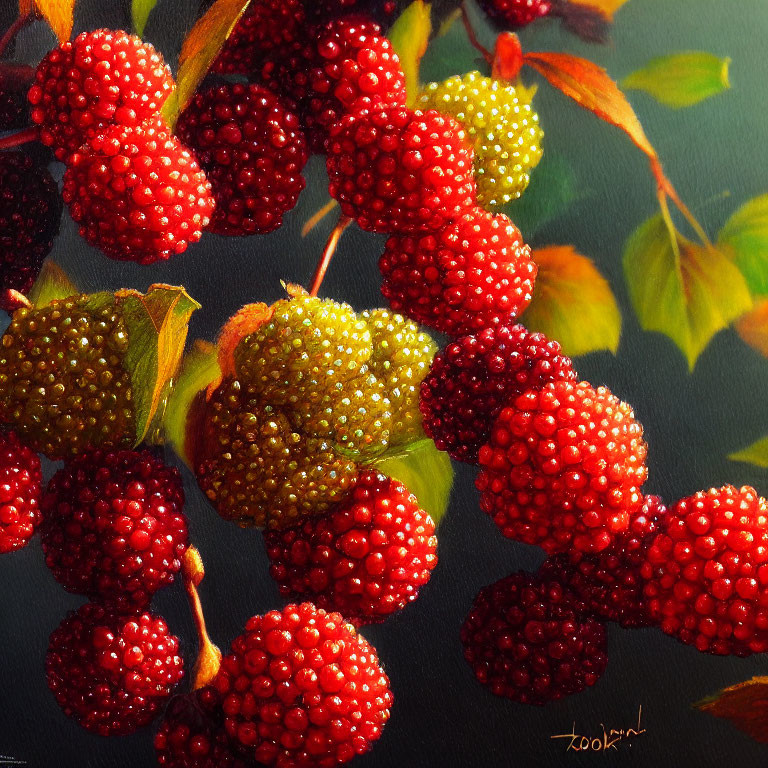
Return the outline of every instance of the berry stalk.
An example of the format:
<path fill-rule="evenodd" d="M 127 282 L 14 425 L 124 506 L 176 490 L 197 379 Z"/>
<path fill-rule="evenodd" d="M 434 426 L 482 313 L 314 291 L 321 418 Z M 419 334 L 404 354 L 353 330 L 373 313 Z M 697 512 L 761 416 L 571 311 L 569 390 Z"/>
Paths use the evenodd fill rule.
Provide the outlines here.
<path fill-rule="evenodd" d="M 2 56 L 18 34 L 25 26 L 33 21 L 35 17 L 34 11 L 17 18 L 0 39 L 0 56 Z"/>
<path fill-rule="evenodd" d="M 331 261 L 342 235 L 352 222 L 351 218 L 347 216 L 341 215 L 336 225 L 330 234 L 313 276 L 309 291 L 309 295 L 315 297 L 317 296 Z"/>
<path fill-rule="evenodd" d="M 463 24 L 470 44 L 480 52 L 485 60 L 489 65 L 493 66 L 493 56 L 489 50 L 482 45 L 476 36 L 466 7 L 466 3 L 462 1 L 461 8 L 461 15 Z"/>
<path fill-rule="evenodd" d="M 0 137 L 0 150 L 9 149 L 27 143 L 38 140 L 38 130 L 37 126 L 31 126 L 15 133 L 6 136 Z"/>

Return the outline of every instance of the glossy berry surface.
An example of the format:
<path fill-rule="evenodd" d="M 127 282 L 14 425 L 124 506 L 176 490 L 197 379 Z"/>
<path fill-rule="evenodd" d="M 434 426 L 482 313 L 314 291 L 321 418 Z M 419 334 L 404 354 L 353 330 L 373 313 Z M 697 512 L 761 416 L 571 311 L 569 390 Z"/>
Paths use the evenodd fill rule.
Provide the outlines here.
<path fill-rule="evenodd" d="M 416 599 L 420 588 L 426 584 L 437 562 L 437 542 L 434 523 L 428 514 L 419 508 L 416 498 L 400 483 L 373 471 L 361 472 L 348 499 L 335 507 L 326 515 L 308 520 L 301 525 L 284 531 L 265 533 L 266 550 L 271 562 L 270 572 L 284 596 L 306 597 L 324 609 L 338 612 L 357 625 L 381 621 Z"/>
<path fill-rule="evenodd" d="M 476 332 L 488 327 L 507 324 L 523 312 L 532 299 L 537 268 L 518 228 L 503 214 L 493 215 L 476 206 L 440 230 L 419 236 L 391 236 L 378 263 L 383 279 L 381 290 L 393 309 L 406 315 L 418 322 L 453 336 Z"/>
<path fill-rule="evenodd" d="M 528 389 L 541 387 L 555 380 L 577 381 L 577 377 L 570 359 L 561 353 L 560 345 L 540 333 L 531 333 L 521 325 L 490 326 L 476 334 L 461 336 L 436 355 L 429 373 L 422 383 L 420 405 L 425 433 L 433 439 L 440 450 L 446 451 L 455 459 L 471 463 L 477 463 L 479 449 L 490 437 L 492 425 L 502 408 Z"/>
<path fill-rule="evenodd" d="M 355 219 L 363 229 L 375 232 L 415 234 L 437 229 L 469 209 L 475 202 L 475 184 L 473 172 L 473 153 L 463 130 L 453 119 L 431 110 L 423 113 L 398 106 L 386 106 L 363 114 L 347 115 L 331 127 L 327 147 L 327 165 L 330 193 L 340 204 L 344 214 Z"/>
<path fill-rule="evenodd" d="M 555 580 L 518 572 L 482 589 L 475 598 L 473 605 L 461 629 L 461 636 L 465 657 L 479 681 L 493 693 L 522 703 L 541 705 L 580 692 L 598 681 L 607 666 L 606 627 L 597 620 L 583 615 L 577 598 Z"/>
<path fill-rule="evenodd" d="M 478 0 L 481 7 L 489 16 L 506 25 L 513 27 L 521 27 L 526 26 L 540 18 L 547 16 L 552 10 L 552 3 L 547 0 Z"/>
<path fill-rule="evenodd" d="M 659 622 L 664 631 L 703 652 L 744 656 L 768 651 L 768 503 L 750 486 L 738 488 L 729 485 L 700 492 L 679 501 L 671 508 L 666 524 L 651 544 L 643 570 L 646 580 L 645 595 L 652 617 Z"/>
<path fill-rule="evenodd" d="M 207 90 L 197 94 L 179 118 L 175 134 L 192 151 L 204 170 L 211 186 L 216 205 L 208 229 L 218 234 L 231 235 L 267 234 L 281 226 L 283 214 L 293 208 L 306 184 L 302 171 L 309 157 L 304 136 L 297 117 L 270 91 L 258 85 L 230 84 Z"/>
<path fill-rule="evenodd" d="M 22 548 L 28 544 L 40 523 L 41 465 L 38 456 L 31 450 L 20 442 L 17 436 L 11 431 L 0 432 L 0 554 L 11 552 Z"/>
<path fill-rule="evenodd" d="M 172 134 L 162 118 L 156 117 L 139 127 L 115 126 L 91 140 L 69 158 L 62 194 L 72 217 L 79 224 L 80 235 L 111 258 L 147 264 L 181 253 L 192 243 L 197 242 L 208 225 L 215 205 L 209 182 L 193 156 Z"/>
<path fill-rule="evenodd" d="M 161 618 L 148 613 L 121 617 L 96 604 L 86 603 L 67 617 L 51 635 L 46 660 L 48 685 L 65 714 L 74 719 L 87 730 L 102 736 L 113 736 L 131 733 L 151 722 L 183 676 L 183 661 L 179 653 L 179 642 Z"/>
<path fill-rule="evenodd" d="M 631 519 L 628 530 L 618 536 L 613 545 L 597 554 L 589 555 L 576 551 L 553 556 L 543 564 L 539 573 L 558 581 L 572 590 L 595 617 L 616 622 L 627 629 L 653 625 L 657 622 L 650 615 L 648 601 L 642 596 L 645 583 L 641 573 L 649 549 L 656 535 L 665 524 L 667 509 L 658 497 L 648 495 L 640 512 Z"/>
<path fill-rule="evenodd" d="M 102 29 L 81 34 L 72 42 L 66 42 L 49 52 L 37 67 L 35 81 L 28 94 L 33 122 L 40 126 L 40 141 L 53 148 L 58 159 L 64 161 L 86 141 L 95 137 L 109 126 L 118 124 L 124 127 L 136 127 L 159 111 L 175 86 L 170 70 L 154 48 L 137 37 L 124 32 Z"/>
<path fill-rule="evenodd" d="M 549 554 L 571 550 L 592 553 L 607 549 L 629 526 L 630 520 L 644 503 L 640 489 L 647 476 L 646 451 L 641 424 L 636 421 L 631 407 L 614 396 L 604 387 L 594 388 L 586 382 L 559 381 L 546 385 L 543 389 L 527 391 L 502 410 L 492 428 L 490 441 L 480 449 L 479 460 L 482 470 L 475 482 L 481 495 L 481 508 L 492 517 L 506 537 L 542 547 Z"/>
<path fill-rule="evenodd" d="M 375 649 L 336 613 L 327 613 L 308 602 L 251 618 L 246 624 L 244 633 L 235 639 L 213 684 L 222 697 L 226 732 L 241 754 L 263 765 L 285 768 L 340 765 L 367 751 L 380 736 L 388 719 L 393 698 L 387 677 L 379 663 Z"/>
<path fill-rule="evenodd" d="M 183 513 L 184 495 L 179 471 L 167 466 L 150 451 L 96 451 L 78 456 L 53 476 L 43 497 L 42 506 L 44 521 L 41 532 L 46 563 L 59 583 L 71 592 L 83 594 L 124 611 L 145 609 L 157 590 L 172 583 L 181 566 L 181 558 L 187 546 L 187 524 Z"/>

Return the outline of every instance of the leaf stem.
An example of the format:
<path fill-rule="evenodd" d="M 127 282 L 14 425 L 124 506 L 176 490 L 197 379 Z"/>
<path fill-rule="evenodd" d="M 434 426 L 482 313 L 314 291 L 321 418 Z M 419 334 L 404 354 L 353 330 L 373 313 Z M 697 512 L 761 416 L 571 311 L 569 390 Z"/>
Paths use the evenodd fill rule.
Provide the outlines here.
<path fill-rule="evenodd" d="M 33 21 L 36 13 L 32 12 L 19 16 L 8 29 L 0 39 L 0 57 L 4 54 L 17 35 L 25 26 Z"/>
<path fill-rule="evenodd" d="M 670 241 L 676 260 L 676 267 L 679 271 L 681 257 L 677 231 L 674 225 L 669 208 L 667 196 L 665 190 L 659 189 L 657 195 L 662 216 L 670 237 Z"/>
<path fill-rule="evenodd" d="M 483 46 L 477 38 L 468 13 L 465 2 L 462 2 L 461 7 L 461 14 L 464 27 L 469 41 L 472 46 L 481 53 L 486 62 L 491 66 L 493 66 L 493 56 L 489 50 Z"/>
<path fill-rule="evenodd" d="M 352 222 L 351 218 L 341 214 L 336 225 L 330 234 L 313 276 L 309 293 L 312 296 L 317 296 L 329 266 L 338 244 L 344 232 Z"/>
<path fill-rule="evenodd" d="M 0 137 L 0 150 L 8 149 L 38 140 L 39 132 L 37 126 L 32 126 L 6 136 Z"/>

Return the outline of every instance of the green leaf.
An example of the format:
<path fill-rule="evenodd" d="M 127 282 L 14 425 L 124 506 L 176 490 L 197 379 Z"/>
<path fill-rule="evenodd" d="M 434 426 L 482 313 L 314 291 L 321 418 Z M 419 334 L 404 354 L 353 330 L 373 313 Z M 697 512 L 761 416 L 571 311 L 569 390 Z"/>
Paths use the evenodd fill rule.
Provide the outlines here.
<path fill-rule="evenodd" d="M 736 452 L 729 454 L 727 458 L 732 461 L 750 464 L 763 468 L 768 468 L 768 436 L 758 440 L 746 448 Z"/>
<path fill-rule="evenodd" d="M 728 76 L 730 58 L 719 58 L 711 53 L 695 51 L 677 53 L 653 59 L 644 67 L 632 73 L 623 80 L 622 85 L 625 90 L 641 90 L 649 94 L 662 104 L 674 108 L 689 107 L 720 93 L 730 87 Z"/>
<path fill-rule="evenodd" d="M 390 29 L 388 35 L 394 49 L 399 56 L 401 65 L 405 75 L 408 101 L 409 106 L 413 106 L 420 90 L 420 83 L 419 72 L 421 59 L 426 51 L 431 33 L 431 5 L 421 0 L 415 0 L 401 14 Z"/>
<path fill-rule="evenodd" d="M 60 267 L 53 261 L 47 260 L 43 265 L 36 281 L 30 291 L 28 298 L 31 304 L 38 308 L 46 306 L 54 300 L 66 298 L 81 293 Z"/>
<path fill-rule="evenodd" d="M 449 455 L 438 450 L 432 440 L 424 439 L 411 444 L 406 450 L 396 455 L 386 457 L 373 464 L 377 470 L 403 483 L 418 500 L 420 507 L 430 514 L 436 525 L 442 520 L 447 509 L 454 475 Z"/>
<path fill-rule="evenodd" d="M 675 252 L 669 232 L 660 214 L 641 224 L 625 244 L 623 263 L 631 301 L 643 330 L 661 332 L 669 337 L 683 352 L 691 370 L 713 336 L 751 308 L 752 301 L 747 284 L 739 271 L 723 252 L 715 248 L 704 248 L 688 241 L 678 234 L 679 258 Z"/>
<path fill-rule="evenodd" d="M 185 450 L 187 425 L 187 417 L 195 397 L 210 384 L 218 380 L 221 374 L 218 362 L 218 355 L 216 346 L 207 341 L 196 340 L 188 354 L 184 356 L 180 372 L 173 385 L 164 420 L 166 438 L 173 446 L 177 454 L 189 466 L 190 462 Z"/>
<path fill-rule="evenodd" d="M 768 295 L 768 194 L 751 199 L 735 212 L 718 234 L 718 243 L 732 258 L 744 276 L 751 290 L 754 295 Z"/>
<path fill-rule="evenodd" d="M 550 338 L 558 340 L 566 354 L 573 357 L 600 350 L 617 351 L 621 333 L 621 315 L 615 298 L 609 284 L 596 268 L 591 260 L 576 252 L 572 246 L 553 246 L 534 251 L 533 258 L 539 269 L 536 281 L 533 300 L 521 321 L 531 330 L 542 332 Z"/>
<path fill-rule="evenodd" d="M 122 365 L 131 374 L 136 424 L 136 446 L 144 440 L 166 392 L 167 385 L 176 373 L 181 359 L 186 339 L 189 319 L 193 311 L 201 306 L 181 288 L 162 285 L 152 285 L 146 295 L 130 290 L 120 291 L 114 295 L 122 309 L 123 317 L 130 343 Z"/>
<path fill-rule="evenodd" d="M 150 14 L 157 3 L 157 0 L 132 0 L 132 19 L 134 30 L 138 36 L 142 36 Z"/>

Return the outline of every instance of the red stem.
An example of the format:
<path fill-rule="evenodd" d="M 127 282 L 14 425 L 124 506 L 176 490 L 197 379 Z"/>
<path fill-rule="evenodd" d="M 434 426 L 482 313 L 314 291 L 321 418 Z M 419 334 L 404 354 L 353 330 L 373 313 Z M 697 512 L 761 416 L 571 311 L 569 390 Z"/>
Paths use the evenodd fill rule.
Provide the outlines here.
<path fill-rule="evenodd" d="M 341 215 L 336 225 L 330 234 L 313 276 L 309 293 L 312 296 L 317 296 L 327 271 L 340 239 L 344 232 L 352 222 L 352 218 Z"/>
<path fill-rule="evenodd" d="M 38 140 L 39 136 L 39 132 L 37 126 L 31 126 L 15 133 L 0 138 L 0 150 L 12 148 L 23 144 Z"/>
<path fill-rule="evenodd" d="M 468 39 L 472 46 L 478 50 L 489 65 L 493 66 L 493 57 L 490 51 L 481 44 L 476 36 L 467 11 L 465 3 L 462 2 L 461 9 L 462 19 Z"/>
<path fill-rule="evenodd" d="M 6 50 L 15 38 L 19 31 L 25 27 L 29 23 L 35 19 L 35 13 L 29 13 L 22 16 L 19 16 L 0 39 L 0 57 L 4 54 Z"/>

